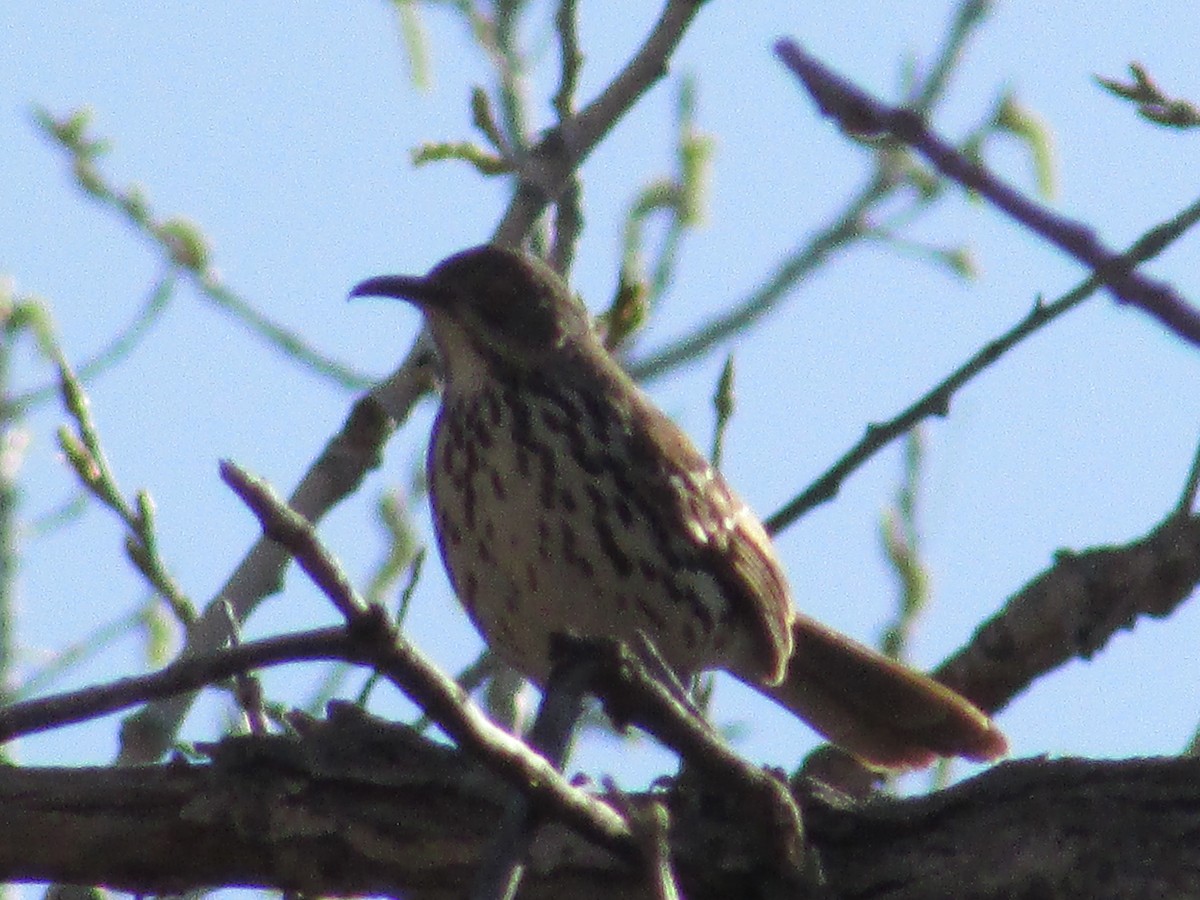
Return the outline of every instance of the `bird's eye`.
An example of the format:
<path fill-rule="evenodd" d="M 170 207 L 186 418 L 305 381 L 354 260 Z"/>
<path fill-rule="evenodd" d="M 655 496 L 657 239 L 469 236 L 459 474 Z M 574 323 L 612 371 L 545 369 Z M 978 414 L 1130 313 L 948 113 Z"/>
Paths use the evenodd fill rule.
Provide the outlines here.
<path fill-rule="evenodd" d="M 464 252 L 445 261 L 431 272 L 431 277 L 451 288 L 483 329 L 495 338 L 518 342 L 529 348 L 547 347 L 557 344 L 563 331 L 564 301 L 570 313 L 570 300 L 565 287 L 548 267 L 515 252 L 487 246 Z"/>
<path fill-rule="evenodd" d="M 495 333 L 505 335 L 523 342 L 537 344 L 552 342 L 558 333 L 553 308 L 542 289 L 521 290 L 520 286 L 505 283 L 501 289 L 490 291 L 477 298 L 475 310 L 481 322 Z M 534 287 L 528 284 L 523 287 Z"/>
<path fill-rule="evenodd" d="M 481 323 L 495 335 L 503 335 L 526 343 L 535 344 L 552 342 L 557 334 L 555 311 L 555 286 L 527 261 L 513 256 L 506 255 L 491 257 L 489 265 L 478 267 L 473 283 L 468 289 L 471 296 L 470 305 Z"/>

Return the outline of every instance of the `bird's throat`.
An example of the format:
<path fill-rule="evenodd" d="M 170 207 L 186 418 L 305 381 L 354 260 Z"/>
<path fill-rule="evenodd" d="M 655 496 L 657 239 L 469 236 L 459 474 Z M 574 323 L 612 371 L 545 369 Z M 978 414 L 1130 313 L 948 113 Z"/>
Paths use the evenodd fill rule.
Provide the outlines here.
<path fill-rule="evenodd" d="M 492 383 L 492 365 L 488 357 L 473 337 L 451 323 L 431 321 L 433 337 L 442 358 L 446 395 L 467 399 L 479 395 Z"/>

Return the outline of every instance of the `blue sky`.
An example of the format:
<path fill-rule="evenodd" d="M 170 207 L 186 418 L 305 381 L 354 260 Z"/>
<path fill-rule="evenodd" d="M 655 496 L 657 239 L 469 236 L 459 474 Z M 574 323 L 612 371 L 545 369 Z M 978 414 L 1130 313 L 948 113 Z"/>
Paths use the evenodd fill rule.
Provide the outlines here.
<path fill-rule="evenodd" d="M 416 91 L 388 4 L 207 4 L 199 17 L 173 6 L 17 1 L 0 13 L 0 111 L 6 151 L 0 182 L 0 272 L 49 304 L 69 357 L 85 359 L 131 318 L 162 267 L 154 252 L 71 186 L 60 155 L 32 127 L 32 103 L 59 113 L 87 104 L 112 148 L 102 168 L 117 185 L 139 182 L 159 215 L 184 215 L 204 229 L 225 283 L 330 355 L 381 376 L 402 357 L 419 324 L 410 308 L 343 301 L 352 283 L 382 271 L 422 271 L 448 253 L 488 238 L 508 195 L 457 163 L 413 169 L 407 154 L 421 140 L 469 138 L 468 88 L 488 75 L 446 13 L 427 13 L 433 87 Z M 921 524 L 935 598 L 912 651 L 917 663 L 933 666 L 1061 549 L 1124 542 L 1147 531 L 1175 501 L 1200 433 L 1200 354 L 1102 294 L 1011 354 L 956 396 L 949 419 L 932 423 Z M 836 4 L 707 4 L 662 83 L 584 168 L 588 213 L 574 285 L 599 310 L 613 289 L 624 209 L 644 182 L 670 171 L 677 78 L 697 78 L 699 123 L 717 142 L 707 223 L 687 239 L 675 285 L 643 341 L 648 350 L 744 297 L 780 259 L 826 221 L 865 178 L 870 160 L 818 116 L 769 51 L 776 37 L 791 36 L 859 83 L 894 98 L 905 58 L 925 64 L 939 45 L 952 4 Z M 758 511 L 769 514 L 833 462 L 870 422 L 891 416 L 1024 314 L 1038 295 L 1057 297 L 1083 277 L 1078 267 L 986 207 L 954 195 L 907 234 L 938 245 L 969 245 L 981 276 L 964 283 L 908 254 L 865 244 L 839 256 L 736 344 L 738 409 L 727 439 L 725 472 Z M 206 601 L 255 537 L 254 521 L 217 479 L 216 461 L 227 456 L 289 490 L 345 415 L 352 397 L 283 360 L 186 287 L 129 362 L 90 385 L 93 409 L 113 466 L 127 491 L 146 486 L 158 502 L 163 553 L 192 597 Z M 1060 184 L 1053 204 L 1119 248 L 1195 199 L 1190 137 L 1151 127 L 1093 84 L 1094 73 L 1119 77 L 1137 59 L 1172 93 L 1200 98 L 1194 63 L 1200 12 L 1189 3 L 1102 5 L 997 3 L 933 123 L 946 136 L 962 136 L 1006 89 L 1050 123 Z M 1018 754 L 1126 755 L 1177 752 L 1196 728 L 1200 612 L 1186 605 L 1172 618 L 1120 636 L 1091 663 L 1075 663 L 1040 682 L 1000 718 Z M 899 444 L 856 473 L 839 496 L 782 534 L 777 543 L 801 608 L 863 640 L 875 640 L 897 593 L 878 546 L 878 521 L 901 476 Z M 113 618 L 142 595 L 110 514 L 91 509 L 74 528 L 24 544 L 18 632 L 31 666 Z M 364 578 L 383 550 L 369 513 L 380 489 L 409 482 L 422 454 L 432 410 L 427 403 L 389 446 L 385 466 L 321 530 L 354 575 Z M 636 47 L 654 12 L 647 3 L 583 4 L 584 98 Z M 792 766 L 814 738 L 732 683 L 722 683 L 716 715 L 746 725 L 739 747 L 759 759 Z M 415 603 L 410 635 L 452 670 L 473 657 L 477 644 L 433 564 Z M 52 437 L 64 414 L 50 406 L 31 416 L 21 503 L 30 520 L 69 497 L 73 486 Z M 723 350 L 652 386 L 659 403 L 706 447 Z M 114 720 L 23 741 L 17 753 L 25 761 L 105 762 L 114 750 Z M 299 575 L 247 627 L 253 636 L 335 621 L 334 612 Z M 1187 237 L 1149 268 L 1194 300 L 1196 237 Z M 79 671 L 67 685 L 135 671 L 139 648 L 129 640 Z M 536 113 L 546 125 L 554 46 L 548 31 L 534 27 Z M 1029 158 L 1013 140 L 992 145 L 987 161 L 1022 188 L 1033 188 Z M 658 773 L 662 760 L 640 749 L 617 772 L 632 783 Z M 18 388 L 42 383 L 50 374 L 29 353 L 15 360 Z M 579 764 L 595 774 L 613 768 L 611 745 L 584 749 Z M 192 717 L 190 737 L 211 736 L 221 707 L 208 703 Z M 302 672 L 269 676 L 279 696 L 305 697 Z M 385 696 L 382 710 L 402 714 L 400 701 Z"/>

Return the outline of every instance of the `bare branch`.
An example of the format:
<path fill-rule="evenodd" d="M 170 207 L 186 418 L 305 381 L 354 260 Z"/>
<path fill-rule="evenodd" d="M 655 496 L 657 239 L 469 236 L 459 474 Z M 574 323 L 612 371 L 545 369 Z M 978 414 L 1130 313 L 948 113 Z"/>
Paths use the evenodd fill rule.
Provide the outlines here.
<path fill-rule="evenodd" d="M 0 709 L 0 742 L 88 720 L 153 700 L 199 689 L 254 669 L 298 661 L 347 659 L 352 657 L 350 642 L 343 628 L 330 628 L 248 642 L 205 656 L 195 656 L 179 659 L 159 671 L 51 696 L 11 704 Z"/>
<path fill-rule="evenodd" d="M 775 45 L 777 54 L 805 85 L 823 113 L 836 119 L 843 129 L 851 133 L 875 136 L 889 135 L 915 148 L 944 174 L 966 188 L 977 192 L 1020 223 L 1092 270 L 1119 300 L 1141 308 L 1178 336 L 1194 344 L 1200 344 L 1200 312 L 1188 305 L 1171 286 L 1132 271 L 1126 258 L 1107 249 L 1088 227 L 1056 214 L 1021 193 L 957 151 L 928 128 L 920 115 L 908 109 L 888 106 L 829 69 L 791 40 L 782 40 Z"/>
<path fill-rule="evenodd" d="M 597 804 L 568 783 L 547 760 L 531 751 L 522 741 L 495 725 L 470 699 L 462 688 L 415 647 L 388 621 L 382 607 L 367 604 L 357 592 L 335 558 L 319 543 L 314 528 L 264 485 L 229 463 L 222 463 L 222 475 L 257 516 L 266 534 L 284 545 L 305 572 L 346 618 L 348 635 L 353 645 L 351 660 L 370 664 L 420 706 L 456 743 L 526 795 L 538 810 L 569 823 L 607 846 L 629 853 L 637 852 L 628 827 L 610 808 Z"/>
<path fill-rule="evenodd" d="M 871 211 L 887 202 L 902 187 L 914 188 L 918 199 L 904 212 L 907 219 L 928 206 L 939 192 L 937 183 L 924 183 L 924 173 L 912 165 L 897 166 L 897 154 L 879 153 L 876 158 L 875 170 L 856 194 L 814 236 L 788 254 L 749 296 L 720 305 L 722 311 L 688 334 L 631 361 L 627 368 L 637 381 L 652 380 L 701 355 L 732 336 L 738 334 L 773 311 L 797 283 L 854 241 L 877 234 L 870 226 Z M 925 79 L 914 87 L 913 109 L 926 112 L 942 97 L 969 38 L 984 20 L 991 4 L 984 0 L 964 0 L 957 10 Z M 899 243 L 894 234 L 888 234 L 888 241 Z M 952 256 L 951 261 L 961 269 L 961 264 Z"/>
<path fill-rule="evenodd" d="M 890 420 L 869 425 L 863 437 L 808 487 L 766 520 L 768 531 L 775 533 L 787 527 L 812 508 L 833 498 L 846 478 L 881 449 L 928 417 L 948 415 L 952 397 L 960 388 L 1018 344 L 1085 300 L 1104 285 L 1100 275 L 1092 275 L 1058 299 L 1048 304 L 1040 302 L 1012 328 L 990 341 L 938 384 Z M 1200 199 L 1173 218 L 1151 229 L 1135 242 L 1121 258 L 1123 266 L 1133 267 L 1159 254 L 1200 220 Z"/>
<path fill-rule="evenodd" d="M 1142 616 L 1165 618 L 1190 596 L 1200 579 L 1200 517 L 1180 517 L 1174 511 L 1145 537 L 1123 546 L 1098 547 L 1079 552 L 1059 551 L 1055 564 L 1011 597 L 998 614 L 981 626 L 966 646 L 935 670 L 935 676 L 991 714 L 1001 709 L 1040 676 L 1075 658 L 1091 659 L 1118 630 L 1133 628 Z"/>
<path fill-rule="evenodd" d="M 387 895 L 429 900 L 462 897 L 484 852 L 503 801 L 502 786 L 459 754 L 342 708 L 330 722 L 301 727 L 303 739 L 243 737 L 213 745 L 211 765 L 69 770 L 0 767 L 0 880 L 95 884 L 136 893 L 181 893 L 217 885 L 269 887 L 314 895 Z M 978 900 L 1035 896 L 1099 899 L 1196 896 L 1200 849 L 1193 841 L 1163 839 L 1200 829 L 1200 760 L 1105 762 L 1031 760 L 1009 763 L 933 797 L 854 804 L 808 783 L 797 789 L 810 842 L 822 868 L 825 898 L 872 897 L 881 900 L 969 896 Z M 615 800 L 632 814 L 666 815 L 672 881 L 692 900 L 764 895 L 763 851 L 757 830 L 744 827 L 758 810 L 714 804 L 704 792 L 679 786 Z M 596 896 L 655 897 L 655 877 L 560 829 L 548 826 L 540 835 L 522 896 L 534 900 Z M 814 896 L 794 889 L 786 897 Z"/>
<path fill-rule="evenodd" d="M 557 197 L 574 171 L 637 100 L 666 73 L 668 60 L 702 4 L 702 0 L 668 0 L 660 18 L 636 54 L 606 88 L 574 117 L 561 123 L 545 135 L 522 162 L 514 199 L 493 234 L 493 240 L 498 244 L 517 245 L 547 205 Z"/>
<path fill-rule="evenodd" d="M 354 405 L 341 430 L 333 436 L 289 499 L 290 506 L 310 520 L 318 518 L 355 490 L 367 472 L 378 465 L 381 445 L 394 427 L 394 422 L 373 395 L 367 394 Z M 228 643 L 229 626 L 223 603 L 231 604 L 236 619 L 242 622 L 261 601 L 281 588 L 284 567 L 291 558 L 280 545 L 264 537 L 257 542 L 189 630 L 181 659 L 211 654 Z M 119 760 L 125 764 L 155 761 L 170 747 L 174 735 L 192 703 L 192 696 L 179 694 L 155 702 L 140 711 L 123 727 Z M 395 392 L 410 390 L 416 396 L 420 379 L 429 377 L 428 365 L 414 364 L 404 369 L 404 377 L 393 377 Z M 415 350 L 410 359 L 420 361 Z"/>

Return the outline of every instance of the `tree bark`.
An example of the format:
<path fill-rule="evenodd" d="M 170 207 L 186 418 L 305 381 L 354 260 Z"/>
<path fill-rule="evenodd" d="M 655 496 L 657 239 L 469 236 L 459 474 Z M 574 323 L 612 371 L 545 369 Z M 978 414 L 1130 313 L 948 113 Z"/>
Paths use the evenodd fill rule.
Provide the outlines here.
<path fill-rule="evenodd" d="M 137 893 L 181 892 L 214 886 L 259 886 L 321 894 L 386 894 L 417 898 L 463 897 L 491 840 L 507 795 L 505 786 L 462 755 L 405 729 L 342 713 L 309 728 L 303 738 L 238 737 L 204 748 L 212 762 L 124 768 L 0 768 L 0 880 L 95 884 Z M 824 879 L 822 896 L 889 898 L 957 897 L 1158 898 L 1200 895 L 1200 760 L 1152 759 L 1117 762 L 1033 759 L 1006 763 L 948 790 L 919 799 L 854 802 L 809 781 L 797 786 L 810 849 Z M 694 785 L 616 799 L 625 813 L 661 801 L 669 812 L 670 862 L 679 886 L 688 898 L 766 896 L 771 875 L 752 808 L 697 794 Z M 632 866 L 558 826 L 546 825 L 537 836 L 522 898 L 653 896 L 645 867 Z"/>

